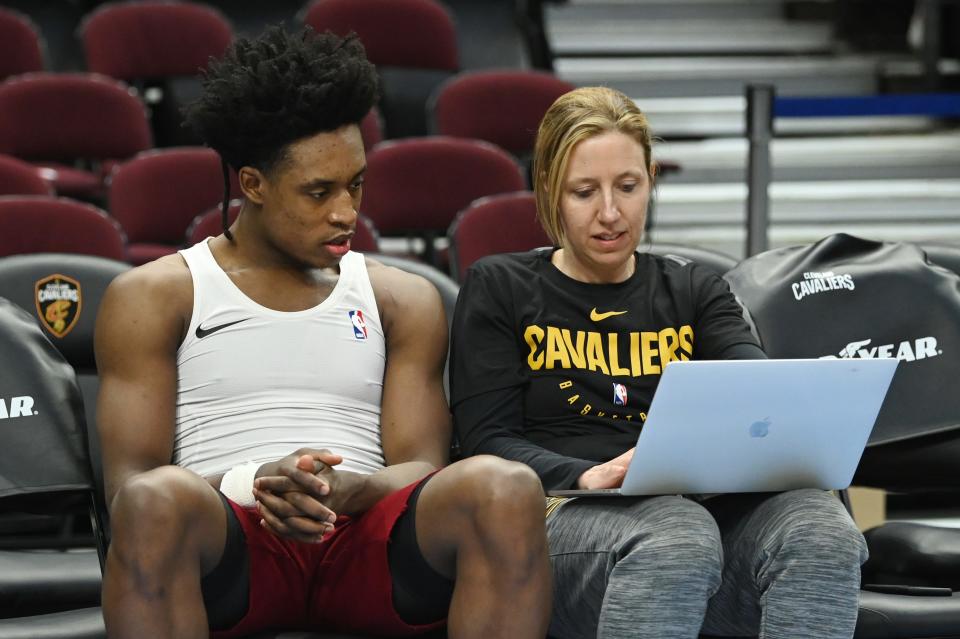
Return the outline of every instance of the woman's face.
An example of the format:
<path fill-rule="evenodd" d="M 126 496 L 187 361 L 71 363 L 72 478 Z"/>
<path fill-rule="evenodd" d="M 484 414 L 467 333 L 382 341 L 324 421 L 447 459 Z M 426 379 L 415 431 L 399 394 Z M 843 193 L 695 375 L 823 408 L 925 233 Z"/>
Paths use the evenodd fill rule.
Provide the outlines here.
<path fill-rule="evenodd" d="M 565 237 L 561 249 L 554 254 L 553 262 L 563 272 L 576 280 L 593 283 L 609 283 L 623 281 L 633 273 L 634 265 L 633 254 L 641 239 L 652 185 L 648 172 L 648 162 L 642 145 L 629 136 L 618 131 L 610 131 L 586 139 L 575 145 L 571 151 L 565 176 L 561 186 L 560 215 Z"/>

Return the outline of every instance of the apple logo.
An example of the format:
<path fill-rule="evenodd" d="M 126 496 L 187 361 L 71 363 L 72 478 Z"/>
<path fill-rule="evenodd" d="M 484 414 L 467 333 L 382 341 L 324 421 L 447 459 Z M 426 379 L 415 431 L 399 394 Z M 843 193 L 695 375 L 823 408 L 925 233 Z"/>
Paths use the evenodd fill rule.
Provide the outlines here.
<path fill-rule="evenodd" d="M 765 420 L 753 422 L 750 427 L 750 436 L 756 438 L 762 438 L 767 436 L 771 422 L 768 416 Z"/>

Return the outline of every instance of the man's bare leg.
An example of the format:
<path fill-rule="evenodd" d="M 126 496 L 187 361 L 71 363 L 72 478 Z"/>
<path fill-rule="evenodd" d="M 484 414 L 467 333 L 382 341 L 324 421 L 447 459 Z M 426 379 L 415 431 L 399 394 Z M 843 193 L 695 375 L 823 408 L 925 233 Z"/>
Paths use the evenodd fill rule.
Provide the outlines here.
<path fill-rule="evenodd" d="M 441 471 L 424 486 L 417 503 L 416 523 L 417 539 L 424 556 L 434 569 L 456 581 L 448 619 L 449 636 L 453 639 L 542 638 L 547 634 L 552 596 L 551 571 L 546 547 L 544 497 L 539 479 L 528 466 L 488 456 L 478 456 L 454 464 Z"/>
<path fill-rule="evenodd" d="M 210 571 L 218 562 L 224 549 L 227 521 L 222 503 L 214 489 L 203 479 L 194 473 L 172 466 L 164 466 L 139 475 L 131 480 L 118 491 L 111 511 L 113 536 L 107 559 L 103 585 L 103 610 L 108 636 L 112 639 L 126 638 L 167 637 L 182 639 L 203 638 L 210 635 L 200 587 L 202 575 Z"/>

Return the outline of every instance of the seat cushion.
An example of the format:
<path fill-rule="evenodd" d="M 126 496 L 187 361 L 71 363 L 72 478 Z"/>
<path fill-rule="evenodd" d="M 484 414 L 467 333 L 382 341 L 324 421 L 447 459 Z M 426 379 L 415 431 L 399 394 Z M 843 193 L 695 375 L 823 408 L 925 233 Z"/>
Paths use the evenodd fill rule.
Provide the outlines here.
<path fill-rule="evenodd" d="M 916 596 L 889 594 L 861 591 L 860 608 L 855 635 L 855 639 L 915 639 L 941 637 L 960 637 L 960 596 L 939 597 L 935 596 Z"/>
<path fill-rule="evenodd" d="M 100 600 L 101 576 L 97 552 L 93 549 L 65 551 L 43 550 L 0 550 L 0 617 L 32 615 L 81 607 L 98 605 Z"/>
<path fill-rule="evenodd" d="M 92 607 L 36 616 L 0 619 L 0 639 L 106 639 L 106 634 L 101 609 Z"/>
<path fill-rule="evenodd" d="M 863 568 L 863 583 L 886 583 L 943 587 L 960 591 L 960 529 L 906 522 L 890 522 L 869 530 L 865 534 L 870 551 L 870 558 Z"/>

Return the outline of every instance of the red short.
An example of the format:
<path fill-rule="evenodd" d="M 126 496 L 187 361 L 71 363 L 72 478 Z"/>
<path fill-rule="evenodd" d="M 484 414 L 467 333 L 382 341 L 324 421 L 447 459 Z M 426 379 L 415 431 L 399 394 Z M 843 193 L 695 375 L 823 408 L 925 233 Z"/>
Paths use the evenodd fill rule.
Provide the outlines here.
<path fill-rule="evenodd" d="M 409 625 L 400 618 L 393 608 L 391 575 L 388 568 L 387 545 L 395 522 L 406 509 L 411 493 L 425 478 L 383 498 L 368 511 L 353 520 L 342 516 L 329 538 L 319 544 L 307 544 L 280 538 L 260 526 L 258 511 L 231 504 L 245 534 L 250 564 L 249 604 L 247 614 L 231 629 L 212 633 L 212 637 L 223 639 L 242 636 L 267 629 L 283 630 L 287 629 L 333 631 L 392 636 L 407 636 L 419 634 L 443 624 Z"/>

